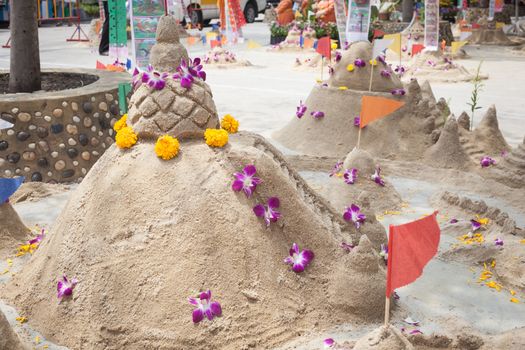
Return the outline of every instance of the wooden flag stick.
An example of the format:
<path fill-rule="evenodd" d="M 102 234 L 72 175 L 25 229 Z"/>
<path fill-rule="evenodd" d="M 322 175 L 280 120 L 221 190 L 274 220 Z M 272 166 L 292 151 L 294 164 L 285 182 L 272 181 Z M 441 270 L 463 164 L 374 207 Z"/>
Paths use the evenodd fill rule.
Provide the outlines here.
<path fill-rule="evenodd" d="M 390 297 L 386 297 L 385 302 L 385 319 L 384 323 L 386 327 L 387 326 L 389 325 L 390 307 Z"/>
<path fill-rule="evenodd" d="M 400 38 L 399 36 L 399 65 L 401 68 L 402 62 L 402 49 L 401 38 L 401 34 L 399 34 Z"/>
<path fill-rule="evenodd" d="M 325 56 L 321 55 L 322 59 L 321 57 L 321 84 L 323 81 L 323 75 L 324 61 L 324 57 Z"/>
<path fill-rule="evenodd" d="M 371 71 L 370 75 L 369 88 L 369 92 L 373 91 L 372 90 L 372 88 L 373 74 L 374 66 L 375 65 L 371 64 Z M 371 63 L 373 60 L 372 58 Z"/>

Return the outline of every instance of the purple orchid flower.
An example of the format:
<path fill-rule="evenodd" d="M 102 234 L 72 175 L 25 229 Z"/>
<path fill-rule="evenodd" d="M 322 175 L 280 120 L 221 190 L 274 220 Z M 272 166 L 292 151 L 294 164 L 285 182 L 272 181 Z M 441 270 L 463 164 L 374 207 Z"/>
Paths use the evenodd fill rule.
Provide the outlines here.
<path fill-rule="evenodd" d="M 74 278 L 70 281 L 68 279 L 66 275 L 64 274 L 61 281 L 60 279 L 57 284 L 57 297 L 60 299 L 72 295 L 73 290 L 78 282 L 78 280 Z"/>
<path fill-rule="evenodd" d="M 328 66 L 329 74 L 329 75 L 333 75 L 334 73 L 334 68 L 332 66 Z"/>
<path fill-rule="evenodd" d="M 342 242 L 340 246 L 341 246 L 341 248 L 348 252 L 351 252 L 355 246 L 355 245 L 344 242 Z"/>
<path fill-rule="evenodd" d="M 390 71 L 389 71 L 385 69 L 382 69 L 380 73 L 382 77 L 389 78 L 391 77 L 391 75 Z"/>
<path fill-rule="evenodd" d="M 377 58 L 376 58 L 378 62 L 382 62 L 381 63 L 386 65 L 385 55 L 384 57 L 381 53 L 378 57 L 377 55 Z"/>
<path fill-rule="evenodd" d="M 381 168 L 378 166 L 377 166 L 374 174 L 372 176 L 371 174 L 371 179 L 374 180 L 375 183 L 381 186 L 385 186 L 385 182 L 384 181 L 381 177 L 380 172 L 381 172 Z"/>
<path fill-rule="evenodd" d="M 480 164 L 482 168 L 488 167 L 492 165 L 496 164 L 496 161 L 490 157 L 489 156 L 485 156 L 480 160 Z"/>
<path fill-rule="evenodd" d="M 403 66 L 399 65 L 394 69 L 394 72 L 400 76 L 401 76 L 405 73 L 406 69 Z"/>
<path fill-rule="evenodd" d="M 257 217 L 263 217 L 266 223 L 266 225 L 268 228 L 271 222 L 276 222 L 280 218 L 281 214 L 277 209 L 280 205 L 280 200 L 276 197 L 272 197 L 268 199 L 268 204 L 266 205 L 260 204 L 256 205 L 253 209 L 254 212 Z"/>
<path fill-rule="evenodd" d="M 499 238 L 496 238 L 495 241 L 494 240 L 496 246 L 503 246 L 504 244 L 503 240 Z"/>
<path fill-rule="evenodd" d="M 316 119 L 320 119 L 324 117 L 325 116 L 324 112 L 320 111 L 312 111 L 310 114 Z"/>
<path fill-rule="evenodd" d="M 142 82 L 142 78 L 140 70 L 137 68 L 135 68 L 132 75 L 132 85 L 134 90 L 135 90 L 140 86 Z"/>
<path fill-rule="evenodd" d="M 508 155 L 508 151 L 506 150 L 502 150 L 500 154 L 502 158 L 506 158 Z"/>
<path fill-rule="evenodd" d="M 206 292 L 201 292 L 198 298 L 190 297 L 188 298 L 188 302 L 193 305 L 197 307 L 193 312 L 192 317 L 194 323 L 198 323 L 203 320 L 205 315 L 210 321 L 215 317 L 220 317 L 222 314 L 222 310 L 221 305 L 217 302 L 211 302 L 211 291 L 209 290 Z"/>
<path fill-rule="evenodd" d="M 333 167 L 329 174 L 330 178 L 331 177 L 338 173 L 342 169 L 343 163 L 342 161 L 337 161 L 335 165 Z"/>
<path fill-rule="evenodd" d="M 307 106 L 306 105 L 302 103 L 302 99 L 299 104 L 296 108 L 296 115 L 299 119 L 303 117 L 307 110 Z"/>
<path fill-rule="evenodd" d="M 260 178 L 254 176 L 256 172 L 256 167 L 253 165 L 247 165 L 242 172 L 237 172 L 233 174 L 235 178 L 232 184 L 232 189 L 235 191 L 239 191 L 243 190 L 247 197 L 250 197 L 258 184 L 262 182 Z"/>
<path fill-rule="evenodd" d="M 46 230 L 42 229 L 40 234 L 39 234 L 34 238 L 28 241 L 28 242 L 30 245 L 34 244 L 38 244 L 42 241 L 45 236 L 45 231 Z"/>
<path fill-rule="evenodd" d="M 391 94 L 397 96 L 402 96 L 406 94 L 405 90 L 402 88 L 397 88 L 399 89 L 395 89 L 391 91 Z"/>
<path fill-rule="evenodd" d="M 338 51 L 336 51 L 334 60 L 335 60 L 336 63 L 340 62 L 342 58 L 342 54 Z"/>
<path fill-rule="evenodd" d="M 366 220 L 366 216 L 360 212 L 360 208 L 356 205 L 351 203 L 351 207 L 346 207 L 345 213 L 344 211 L 343 218 L 347 221 L 352 221 L 357 229 L 359 229 L 362 223 Z"/>
<path fill-rule="evenodd" d="M 360 125 L 360 116 L 358 116 L 354 118 L 353 124 L 355 127 L 359 127 Z"/>
<path fill-rule="evenodd" d="M 474 232 L 481 228 L 481 223 L 473 219 L 469 221 L 471 221 L 471 232 Z"/>
<path fill-rule="evenodd" d="M 359 58 L 354 61 L 354 65 L 357 67 L 362 68 L 366 66 L 366 62 L 362 59 L 359 59 Z"/>
<path fill-rule="evenodd" d="M 401 332 L 404 333 L 408 333 L 409 335 L 422 334 L 424 334 L 418 329 L 414 329 L 407 332 L 407 329 L 405 327 L 401 327 Z"/>
<path fill-rule="evenodd" d="M 165 87 L 167 78 L 168 78 L 168 73 L 161 73 L 155 70 L 154 70 L 153 66 L 149 65 L 148 66 L 146 71 L 142 73 L 142 79 L 141 77 L 142 83 L 148 84 L 147 85 L 151 88 L 152 88 L 156 90 L 161 90 Z"/>
<path fill-rule="evenodd" d="M 314 258 L 314 254 L 311 250 L 306 250 L 300 251 L 298 245 L 294 242 L 290 251 L 290 256 L 284 259 L 284 263 L 292 265 L 292 270 L 297 273 L 303 272 L 305 269 Z"/>
<path fill-rule="evenodd" d="M 436 65 L 436 64 L 435 62 L 431 60 L 427 60 L 427 64 L 433 67 L 437 66 Z"/>
<path fill-rule="evenodd" d="M 388 245 L 381 244 L 380 249 L 379 256 L 382 257 L 386 264 L 388 261 Z"/>
<path fill-rule="evenodd" d="M 357 174 L 358 170 L 355 168 L 350 169 L 352 170 L 346 169 L 343 175 L 344 181 L 347 184 L 354 184 L 357 179 Z"/>
<path fill-rule="evenodd" d="M 458 222 L 459 221 L 455 218 L 452 218 L 450 221 L 451 224 L 454 224 Z"/>
<path fill-rule="evenodd" d="M 201 61 L 198 57 L 193 60 L 189 59 L 187 63 L 185 59 L 181 59 L 181 63 L 177 69 L 178 73 L 174 74 L 173 77 L 175 79 L 180 79 L 181 83 L 181 86 L 187 89 L 191 88 L 193 82 L 195 77 L 201 79 L 205 81 L 206 79 L 206 73 L 202 70 L 203 66 L 201 65 Z"/>
<path fill-rule="evenodd" d="M 444 57 L 444 62 L 450 65 L 452 65 L 452 60 L 447 57 Z"/>
<path fill-rule="evenodd" d="M 324 349 L 330 349 L 334 348 L 336 343 L 335 343 L 334 339 L 330 338 L 328 338 L 323 341 L 323 345 Z"/>

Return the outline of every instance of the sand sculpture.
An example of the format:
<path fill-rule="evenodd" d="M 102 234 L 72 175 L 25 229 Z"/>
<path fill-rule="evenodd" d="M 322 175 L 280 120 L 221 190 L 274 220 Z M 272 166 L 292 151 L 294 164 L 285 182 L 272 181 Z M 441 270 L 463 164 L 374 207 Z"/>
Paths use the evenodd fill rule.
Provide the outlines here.
<path fill-rule="evenodd" d="M 232 135 L 224 148 L 210 148 L 201 137 L 188 140 L 185 135 L 197 136 L 192 115 L 180 122 L 187 126 L 167 130 L 170 134 L 180 136 L 181 149 L 176 158 L 166 162 L 156 156 L 151 137 L 160 131 L 143 127 L 150 121 L 158 125 L 166 120 L 179 119 L 168 107 L 146 117 L 142 114 L 144 101 L 163 101 L 155 91 L 140 86 L 134 94 L 128 123 L 138 134 L 138 143 L 128 150 L 122 150 L 113 145 L 99 160 L 73 194 L 50 234 L 20 273 L 13 278 L 6 289 L 6 295 L 44 336 L 72 348 L 146 348 L 230 349 L 273 347 L 311 328 L 313 323 L 322 327 L 352 319 L 365 321 L 378 320 L 383 316 L 385 264 L 376 252 L 386 239 L 385 232 L 372 213 L 364 210 L 367 218 L 359 229 L 342 219 L 342 211 L 336 211 L 310 188 L 287 163 L 282 154 L 261 137 L 251 134 Z M 222 306 L 222 316 L 196 325 L 192 322 L 193 307 L 186 299 L 210 289 Z M 231 190 L 232 174 L 249 164 L 255 165 L 258 177 L 262 180 L 252 197 Z M 296 274 L 283 261 L 293 243 L 314 252 L 315 258 L 303 273 Z M 254 214 L 253 207 L 276 195 L 280 197 L 280 219 L 267 224 Z M 63 274 L 77 278 L 78 283 L 72 297 L 56 303 L 56 278 Z M 165 93 L 176 95 L 175 100 L 199 92 L 200 96 L 211 96 L 205 82 L 192 82 L 197 89 L 183 94 L 167 83 Z M 350 252 L 339 247 L 343 241 L 358 246 Z M 216 114 L 209 113 L 208 125 L 218 125 Z M 204 97 L 194 102 L 196 108 L 204 108 Z"/>
<path fill-rule="evenodd" d="M 30 231 L 23 223 L 17 213 L 13 208 L 10 203 L 7 202 L 0 205 L 0 255 L 3 256 L 8 253 L 12 252 L 13 247 L 26 239 Z"/>
<path fill-rule="evenodd" d="M 468 38 L 469 44 L 478 45 L 500 45 L 504 46 L 517 45 L 519 44 L 509 39 L 503 31 L 502 28 L 496 28 L 496 21 L 489 21 L 486 16 L 484 16 L 478 20 L 478 24 L 480 27 L 472 30 L 472 35 Z"/>
<path fill-rule="evenodd" d="M 29 348 L 23 346 L 20 340 L 11 327 L 9 323 L 4 314 L 0 310 L 0 349 L 11 350 L 25 350 Z"/>
<path fill-rule="evenodd" d="M 203 57 L 202 61 L 206 67 L 227 68 L 242 67 L 251 66 L 251 63 L 249 61 L 240 59 L 236 56 L 234 52 L 225 49 L 219 46 L 217 46 L 211 50 Z"/>
<path fill-rule="evenodd" d="M 157 28 L 156 41 L 155 45 L 151 48 L 151 55 L 150 64 L 156 69 L 162 72 L 174 72 L 174 68 L 178 67 L 182 59 L 188 61 L 188 55 L 186 50 L 179 40 L 179 25 L 173 16 L 162 16 L 159 21 Z"/>
<path fill-rule="evenodd" d="M 382 326 L 369 333 L 357 341 L 353 349 L 354 350 L 414 350 L 415 348 L 401 332 L 392 326 L 386 327 Z"/>
<path fill-rule="evenodd" d="M 341 158 L 347 155 L 357 144 L 358 128 L 354 126 L 354 118 L 359 116 L 362 95 L 380 96 L 404 101 L 406 105 L 388 117 L 373 123 L 362 130 L 361 147 L 373 156 L 382 158 L 389 157 L 397 158 L 402 157 L 417 158 L 424 149 L 431 145 L 431 133 L 444 123 L 443 103 L 437 103 L 431 92 L 424 91 L 415 80 L 405 88 L 397 76 L 386 63 L 379 62 L 374 68 L 372 82 L 372 93 L 368 92 L 371 69 L 369 62 L 372 54 L 372 46 L 367 42 L 357 42 L 350 45 L 349 49 L 342 52 L 342 59 L 333 66 L 334 72 L 325 83 L 315 85 L 305 102 L 306 112 L 302 118 L 295 117 L 285 127 L 274 134 L 275 139 L 286 147 L 311 155 L 323 155 Z M 313 118 L 310 114 L 316 111 L 324 112 L 324 118 Z M 357 60 L 360 65 L 365 65 L 361 68 L 355 64 Z"/>
<path fill-rule="evenodd" d="M 301 35 L 305 42 L 309 40 L 313 42 L 316 39 L 315 32 L 312 28 L 308 27 L 302 30 L 298 27 L 295 24 L 289 31 L 285 40 L 271 48 L 272 51 L 302 51 L 306 49 L 301 46 Z"/>

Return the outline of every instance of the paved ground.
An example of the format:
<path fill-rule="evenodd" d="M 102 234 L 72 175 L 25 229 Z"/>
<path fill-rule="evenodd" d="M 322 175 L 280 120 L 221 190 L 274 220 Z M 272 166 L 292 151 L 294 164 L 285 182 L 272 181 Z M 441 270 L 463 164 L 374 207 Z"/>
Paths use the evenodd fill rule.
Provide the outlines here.
<path fill-rule="evenodd" d="M 319 77 L 319 72 L 296 71 L 292 69 L 294 58 L 304 54 L 268 52 L 268 46 L 250 51 L 243 45 L 233 48 L 239 57 L 250 60 L 254 65 L 253 67 L 233 69 L 207 69 L 208 79 L 213 91 L 219 114 L 229 113 L 240 119 L 243 129 L 260 133 L 267 136 L 284 125 L 294 114 L 298 100 L 307 98 L 315 79 Z M 506 48 L 497 47 L 465 48 L 473 58 L 459 62 L 468 68 L 474 69 L 483 60 L 482 71 L 490 75 L 481 94 L 481 105 L 483 109 L 477 112 L 477 122 L 491 103 L 496 105 L 501 127 L 509 142 L 514 145 L 522 141 L 525 134 L 525 100 L 523 92 L 525 85 L 525 55 L 516 55 Z M 109 58 L 99 56 L 85 43 L 69 43 L 65 41 L 74 31 L 74 27 L 48 27 L 40 29 L 41 62 L 43 67 L 73 67 L 94 68 L 97 60 L 109 63 Z M 467 108 L 472 88 L 470 83 L 432 84 L 435 95 L 449 100 L 454 114 L 458 115 Z M 247 26 L 244 31 L 246 37 L 267 46 L 269 42 L 269 33 L 268 26 L 260 21 Z M 190 56 L 202 56 L 208 48 L 200 43 L 189 48 Z M 0 49 L 0 68 L 9 68 L 9 49 Z M 10 33 L 6 30 L 0 30 L 0 43 L 7 41 Z M 88 26 L 84 25 L 84 31 L 89 32 Z"/>

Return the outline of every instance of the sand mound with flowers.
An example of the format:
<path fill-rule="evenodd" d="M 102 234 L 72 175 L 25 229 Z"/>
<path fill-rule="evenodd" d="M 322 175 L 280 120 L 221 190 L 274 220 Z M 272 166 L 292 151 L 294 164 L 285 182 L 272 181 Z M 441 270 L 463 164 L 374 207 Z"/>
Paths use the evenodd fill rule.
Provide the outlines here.
<path fill-rule="evenodd" d="M 0 349 L 11 350 L 23 350 L 28 348 L 23 346 L 18 337 L 12 329 L 9 323 L 4 314 L 0 310 Z"/>
<path fill-rule="evenodd" d="M 15 276 L 7 288 L 6 295 L 29 320 L 30 325 L 57 343 L 73 348 L 103 349 L 109 346 L 128 349 L 151 348 L 235 349 L 250 347 L 273 347 L 305 331 L 358 317 L 367 321 L 381 318 L 385 272 L 376 267 L 364 274 L 344 258 L 354 255 L 340 248 L 341 241 L 357 244 L 364 233 L 374 242 L 374 248 L 386 239 L 384 230 L 371 213 L 358 231 L 342 219 L 342 212 L 336 212 L 308 186 L 284 160 L 282 155 L 259 136 L 231 136 L 229 144 L 223 148 L 210 148 L 202 140 L 182 141 L 179 155 L 168 162 L 155 156 L 154 143 L 144 140 L 125 152 L 112 145 L 75 191 L 51 232 L 22 271 Z M 223 317 L 193 325 L 191 316 L 194 308 L 186 299 L 208 289 L 212 291 L 212 299 L 221 303 Z M 231 189 L 232 175 L 248 164 L 254 164 L 261 181 L 251 199 Z M 303 273 L 296 274 L 283 261 L 293 243 L 314 252 L 315 258 Z M 263 220 L 255 216 L 252 208 L 258 203 L 266 203 L 271 196 L 279 196 L 281 217 L 267 228 Z M 79 279 L 72 298 L 56 303 L 56 281 L 62 274 Z M 367 279 L 355 278 L 353 290 L 362 290 L 362 298 L 345 289 L 331 297 L 330 292 L 339 282 L 357 274 Z M 374 253 L 370 245 L 366 254 Z M 374 262 L 381 265 L 380 257 Z"/>
<path fill-rule="evenodd" d="M 0 257 L 12 252 L 15 246 L 26 239 L 30 231 L 22 222 L 19 216 L 10 203 L 0 204 Z"/>
<path fill-rule="evenodd" d="M 472 34 L 469 36 L 468 41 L 470 45 L 497 45 L 504 46 L 519 45 L 519 43 L 513 41 L 508 38 L 501 28 L 480 28 L 472 30 Z"/>
<path fill-rule="evenodd" d="M 381 70 L 391 69 L 379 62 L 374 69 L 373 93 L 367 92 L 370 72 L 368 58 L 363 68 L 355 67 L 350 73 L 346 67 L 347 57 L 357 57 L 352 51 L 365 52 L 370 57 L 371 45 L 360 41 L 350 46 L 349 50 L 343 53 L 341 61 L 334 66 L 334 73 L 326 84 L 316 84 L 304 104 L 306 108 L 301 118 L 295 117 L 282 129 L 273 134 L 274 138 L 285 147 L 308 155 L 344 157 L 357 145 L 359 127 L 355 126 L 355 119 L 360 113 L 362 96 L 370 95 L 404 101 L 405 105 L 388 116 L 365 127 L 362 131 L 360 148 L 366 150 L 374 157 L 418 159 L 432 143 L 431 134 L 442 125 L 442 111 L 434 98 L 423 92 L 415 80 L 402 90 L 400 81 L 391 70 L 390 77 L 381 76 Z M 316 112 L 322 112 L 325 116 L 319 119 L 311 115 Z M 392 93 L 401 92 L 406 95 L 393 95 Z M 349 89 L 339 89 L 341 85 Z M 390 87 L 395 89 L 385 93 Z M 367 70 L 360 74 L 361 69 Z"/>
<path fill-rule="evenodd" d="M 249 66 L 253 65 L 247 60 L 240 59 L 231 51 L 225 49 L 221 47 L 217 46 L 211 50 L 203 57 L 202 61 L 206 67 L 226 68 L 243 67 Z"/>
<path fill-rule="evenodd" d="M 369 333 L 357 341 L 353 349 L 354 350 L 412 350 L 416 348 L 393 326 L 387 326 L 389 327 L 382 326 Z"/>
<path fill-rule="evenodd" d="M 432 82 L 444 83 L 447 82 L 453 83 L 458 82 L 470 81 L 474 78 L 476 73 L 468 70 L 458 63 L 453 61 L 448 55 L 442 55 L 441 52 L 423 52 L 412 57 L 408 64 L 407 72 L 402 76 L 403 81 L 408 82 L 413 79 L 418 79 L 420 82 L 426 80 Z M 483 79 L 488 79 L 487 75 L 483 74 L 479 76 Z"/>
<path fill-rule="evenodd" d="M 304 45 L 301 45 L 301 36 L 304 41 L 311 40 L 313 44 L 316 38 L 316 33 L 312 28 L 308 27 L 302 30 L 298 27 L 295 24 L 289 31 L 284 41 L 276 45 L 273 45 L 270 49 L 270 51 L 275 52 L 290 52 L 295 51 L 308 52 L 314 50 L 304 48 Z"/>

